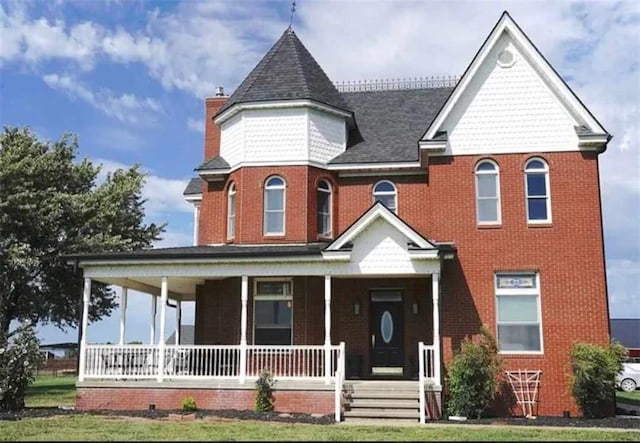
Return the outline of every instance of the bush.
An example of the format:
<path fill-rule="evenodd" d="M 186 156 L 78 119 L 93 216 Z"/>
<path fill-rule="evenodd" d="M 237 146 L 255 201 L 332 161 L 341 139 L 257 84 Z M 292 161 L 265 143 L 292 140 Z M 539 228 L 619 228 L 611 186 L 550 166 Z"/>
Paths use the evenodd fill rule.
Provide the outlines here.
<path fill-rule="evenodd" d="M 495 396 L 498 386 L 498 377 L 503 363 L 498 356 L 496 342 L 487 328 L 483 326 L 480 330 L 480 336 L 477 343 L 466 337 L 461 345 L 461 349 L 455 354 L 448 371 L 449 396 L 447 409 L 450 415 L 480 418 Z"/>
<path fill-rule="evenodd" d="M 263 370 L 256 382 L 256 396 L 255 403 L 256 411 L 261 412 L 268 412 L 273 411 L 274 407 L 273 402 L 274 401 L 273 394 L 273 386 L 274 382 L 272 376 L 268 370 Z"/>
<path fill-rule="evenodd" d="M 196 403 L 193 397 L 189 396 L 186 397 L 182 399 L 182 410 L 187 412 L 196 411 L 197 409 Z"/>
<path fill-rule="evenodd" d="M 622 363 L 626 357 L 626 349 L 619 343 L 611 342 L 607 348 L 587 343 L 574 343 L 570 356 L 572 372 L 570 383 L 572 394 L 585 417 L 592 418 L 598 418 L 613 415 L 615 407 L 615 390 L 616 376 L 622 369 Z"/>
<path fill-rule="evenodd" d="M 23 408 L 25 395 L 28 386 L 34 381 L 37 368 L 42 363 L 42 356 L 39 350 L 39 343 L 33 328 L 29 323 L 21 326 L 6 336 L 0 330 L 0 410 L 14 410 Z"/>

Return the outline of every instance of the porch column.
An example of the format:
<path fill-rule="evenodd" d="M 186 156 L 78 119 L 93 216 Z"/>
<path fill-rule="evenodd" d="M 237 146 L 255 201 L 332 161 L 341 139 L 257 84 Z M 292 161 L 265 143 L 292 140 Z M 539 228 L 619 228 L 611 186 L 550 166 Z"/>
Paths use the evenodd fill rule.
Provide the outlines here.
<path fill-rule="evenodd" d="M 198 246 L 198 239 L 199 221 L 200 205 L 198 204 L 194 204 L 194 225 L 193 242 L 194 246 Z"/>
<path fill-rule="evenodd" d="M 91 278 L 84 278 L 83 299 L 82 332 L 81 338 L 80 347 L 79 369 L 78 380 L 83 382 L 84 378 L 86 365 L 87 330 L 88 326 L 88 314 L 91 290 Z"/>
<path fill-rule="evenodd" d="M 175 345 L 179 345 L 180 343 L 181 318 L 181 300 L 177 299 L 176 300 L 176 309 L 175 313 L 176 317 L 175 322 Z"/>
<path fill-rule="evenodd" d="M 120 325 L 120 334 L 119 345 L 125 345 L 126 325 L 126 314 L 127 306 L 128 288 L 122 286 L 121 291 L 121 297 L 120 308 L 121 312 Z"/>
<path fill-rule="evenodd" d="M 440 330 L 439 319 L 439 287 L 440 273 L 432 273 L 432 287 L 433 319 L 433 336 L 434 358 L 434 377 L 438 385 L 442 385 L 440 376 L 441 364 Z"/>
<path fill-rule="evenodd" d="M 168 277 L 162 277 L 161 286 L 161 295 L 160 318 L 160 325 L 158 349 L 158 381 L 162 382 L 164 377 L 165 355 L 165 337 L 166 315 L 166 309 L 168 298 Z"/>
<path fill-rule="evenodd" d="M 157 306 L 157 298 L 155 295 L 151 294 L 151 313 L 150 336 L 150 343 L 151 345 L 155 344 L 155 325 Z"/>
<path fill-rule="evenodd" d="M 246 376 L 247 348 L 247 341 L 246 337 L 247 331 L 247 312 L 248 290 L 248 276 L 243 275 L 241 281 L 241 327 L 240 350 L 240 364 L 239 373 L 240 383 L 244 384 Z"/>
<path fill-rule="evenodd" d="M 325 368 L 325 383 L 330 384 L 331 370 L 331 320 L 331 275 L 325 275 L 325 295 L 324 293 L 325 305 L 325 360 L 324 364 Z"/>

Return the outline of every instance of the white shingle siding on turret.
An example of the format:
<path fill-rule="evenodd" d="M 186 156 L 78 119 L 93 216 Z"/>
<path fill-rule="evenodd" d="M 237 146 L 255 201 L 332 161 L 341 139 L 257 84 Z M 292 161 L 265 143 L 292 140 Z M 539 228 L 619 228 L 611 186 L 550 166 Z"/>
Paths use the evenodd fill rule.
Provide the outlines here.
<path fill-rule="evenodd" d="M 325 163 L 346 150 L 346 131 L 344 118 L 328 115 L 324 113 L 312 110 L 308 110 L 309 124 L 309 159 L 314 162 Z"/>
<path fill-rule="evenodd" d="M 526 152 L 571 151 L 578 150 L 578 139 L 574 129 L 576 122 L 548 85 L 505 32 L 491 51 L 464 94 L 442 126 L 449 134 L 449 146 L 443 155 L 457 155 Z M 501 67 L 497 64 L 498 54 L 504 49 L 511 51 L 515 57 L 515 65 L 505 68 Z"/>
<path fill-rule="evenodd" d="M 242 115 L 240 113 L 224 123 L 221 128 L 220 151 L 220 155 L 231 165 L 237 164 L 243 160 L 243 153 L 244 149 L 243 142 L 244 135 Z"/>
<path fill-rule="evenodd" d="M 221 124 L 221 145 L 220 154 L 232 168 L 241 164 L 303 164 L 314 163 L 324 164 L 346 150 L 346 130 L 344 117 L 330 115 L 303 107 L 250 110 L 245 110 Z"/>
<path fill-rule="evenodd" d="M 306 160 L 307 137 L 306 122 L 306 109 L 266 109 L 264 110 L 243 110 L 245 131 L 245 155 L 244 160 L 253 162 L 262 161 L 268 162 Z"/>

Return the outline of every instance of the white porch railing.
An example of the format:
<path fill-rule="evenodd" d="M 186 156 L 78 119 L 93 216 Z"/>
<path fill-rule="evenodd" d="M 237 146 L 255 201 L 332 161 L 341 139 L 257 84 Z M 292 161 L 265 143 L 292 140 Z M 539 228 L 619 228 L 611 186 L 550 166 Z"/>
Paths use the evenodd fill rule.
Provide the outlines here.
<path fill-rule="evenodd" d="M 248 345 L 247 350 L 247 377 L 258 377 L 263 370 L 269 370 L 275 379 L 319 379 L 325 377 L 325 355 L 326 347 L 322 345 L 279 346 L 265 345 Z M 330 345 L 329 374 L 334 374 L 337 369 L 337 365 L 340 349 L 338 345 Z"/>
<path fill-rule="evenodd" d="M 165 345 L 164 350 L 164 365 L 159 365 L 160 352 L 158 345 L 86 345 L 86 363 L 83 378 L 118 379 L 135 379 L 152 378 L 169 379 L 241 379 L 241 358 L 242 347 L 238 345 Z M 269 346 L 265 345 L 246 345 L 246 377 L 258 377 L 263 370 L 268 370 L 275 379 L 319 380 L 325 378 L 326 356 L 327 347 L 322 345 Z M 338 371 L 344 376 L 344 346 L 333 345 L 328 348 L 328 367 L 332 379 Z M 163 366 L 163 375 L 159 377 L 160 366 Z"/>
<path fill-rule="evenodd" d="M 134 378 L 138 379 L 147 378 L 153 378 L 157 377 L 157 372 L 159 351 L 157 346 L 147 345 L 86 345 L 86 356 L 84 374 L 84 378 Z"/>
<path fill-rule="evenodd" d="M 425 387 L 427 384 L 440 385 L 440 374 L 439 361 L 436 357 L 436 350 L 434 345 L 426 345 L 422 342 L 419 342 L 418 346 L 419 364 L 419 395 L 420 417 L 420 423 L 424 424 L 426 419 L 425 412 L 426 406 Z"/>
<path fill-rule="evenodd" d="M 345 342 L 340 342 L 339 349 L 337 365 L 337 369 L 335 372 L 335 421 L 340 423 L 342 414 L 343 392 L 343 386 L 345 378 Z"/>

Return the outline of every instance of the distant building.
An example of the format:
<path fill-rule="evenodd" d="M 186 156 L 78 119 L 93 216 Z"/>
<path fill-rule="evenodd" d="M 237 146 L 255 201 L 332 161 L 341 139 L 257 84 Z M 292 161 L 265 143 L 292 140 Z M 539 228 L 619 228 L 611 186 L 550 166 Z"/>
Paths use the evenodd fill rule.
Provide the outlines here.
<path fill-rule="evenodd" d="M 625 346 L 629 354 L 629 358 L 640 358 L 640 318 L 633 319 L 610 319 L 611 331 L 611 337 Z"/>
<path fill-rule="evenodd" d="M 195 345 L 195 325 L 181 325 L 180 332 L 179 340 L 181 345 Z M 175 332 L 173 332 L 166 341 L 166 343 L 171 345 L 176 344 Z"/>

